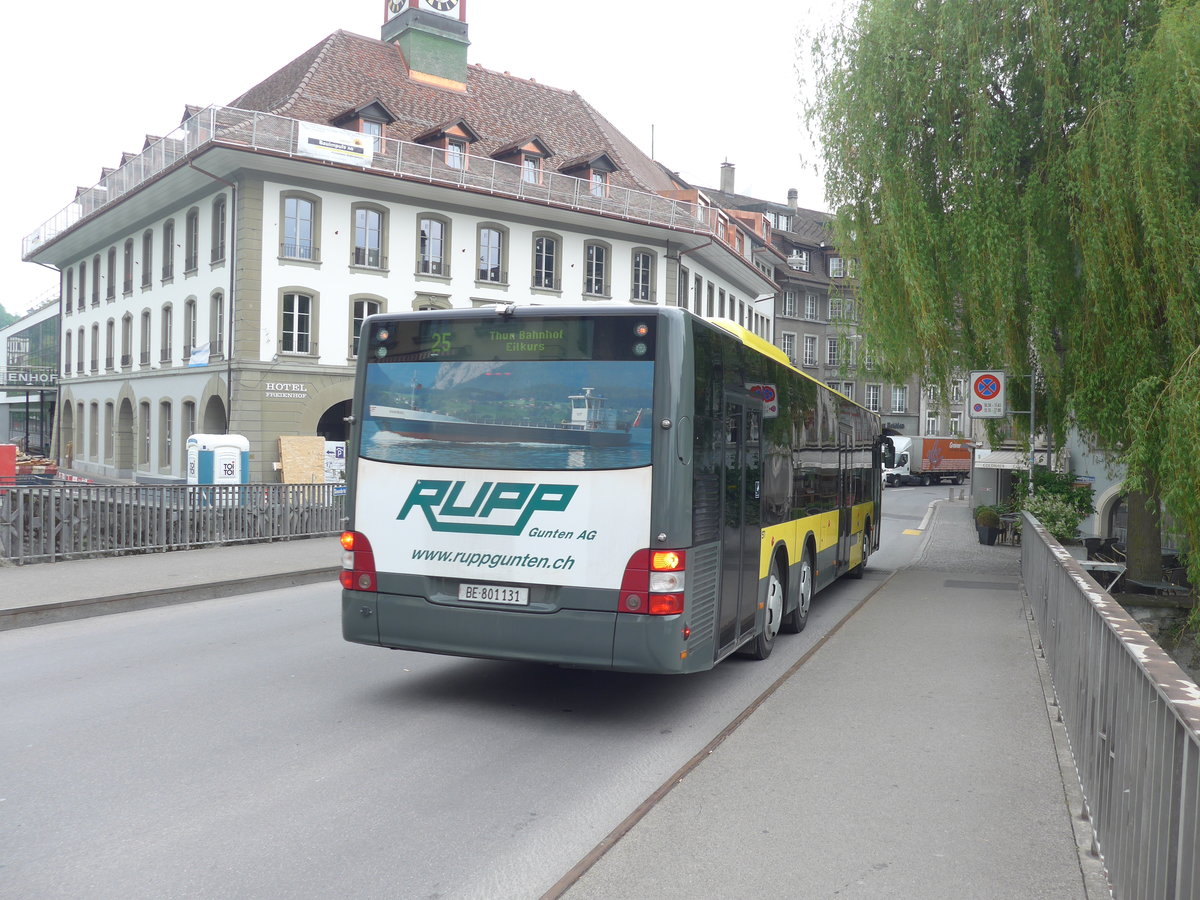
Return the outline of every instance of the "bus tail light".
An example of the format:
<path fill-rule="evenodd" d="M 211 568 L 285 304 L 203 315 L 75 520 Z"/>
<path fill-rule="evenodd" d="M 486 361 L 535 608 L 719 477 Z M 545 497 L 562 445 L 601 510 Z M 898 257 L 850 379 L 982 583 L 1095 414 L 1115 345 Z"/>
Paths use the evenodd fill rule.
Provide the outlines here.
<path fill-rule="evenodd" d="M 663 551 L 643 549 L 634 553 L 627 564 L 622 580 L 618 608 L 618 612 L 654 615 L 675 615 L 683 612 L 685 603 L 685 577 L 686 553 L 682 550 Z"/>
<path fill-rule="evenodd" d="M 340 576 L 341 586 L 347 590 L 377 592 L 376 567 L 372 548 L 366 536 L 358 532 L 348 531 L 341 534 L 341 543 L 343 548 L 342 569 Z"/>

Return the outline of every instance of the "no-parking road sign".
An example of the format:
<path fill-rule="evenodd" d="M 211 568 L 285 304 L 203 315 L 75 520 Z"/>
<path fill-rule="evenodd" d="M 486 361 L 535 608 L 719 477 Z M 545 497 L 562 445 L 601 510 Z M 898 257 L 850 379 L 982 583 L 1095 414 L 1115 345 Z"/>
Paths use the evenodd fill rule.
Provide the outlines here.
<path fill-rule="evenodd" d="M 974 418 L 1001 418 L 1006 416 L 1006 380 L 1004 371 L 976 371 L 970 373 L 969 415 Z"/>

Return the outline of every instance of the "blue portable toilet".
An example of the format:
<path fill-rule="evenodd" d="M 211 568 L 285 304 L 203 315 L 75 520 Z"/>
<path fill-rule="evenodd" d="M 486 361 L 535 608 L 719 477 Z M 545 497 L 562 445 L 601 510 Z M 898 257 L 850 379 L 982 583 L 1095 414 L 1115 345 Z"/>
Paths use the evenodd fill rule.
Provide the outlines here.
<path fill-rule="evenodd" d="M 186 441 L 187 463 L 187 484 L 192 485 L 229 485 L 244 484 L 248 483 L 249 459 L 249 441 L 245 436 L 233 434 L 195 434 L 189 436 Z M 225 502 L 231 504 L 239 502 L 234 496 L 241 493 L 230 491 L 207 491 L 207 499 L 210 503 L 217 494 L 228 495 Z"/>

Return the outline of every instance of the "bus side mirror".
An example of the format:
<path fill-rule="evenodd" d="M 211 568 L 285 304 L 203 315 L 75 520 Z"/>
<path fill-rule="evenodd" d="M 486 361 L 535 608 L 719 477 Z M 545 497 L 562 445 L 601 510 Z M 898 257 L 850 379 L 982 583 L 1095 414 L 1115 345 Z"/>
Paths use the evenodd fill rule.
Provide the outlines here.
<path fill-rule="evenodd" d="M 895 466 L 895 450 L 894 445 L 889 438 L 884 437 L 881 442 L 883 467 L 887 468 L 891 468 Z"/>

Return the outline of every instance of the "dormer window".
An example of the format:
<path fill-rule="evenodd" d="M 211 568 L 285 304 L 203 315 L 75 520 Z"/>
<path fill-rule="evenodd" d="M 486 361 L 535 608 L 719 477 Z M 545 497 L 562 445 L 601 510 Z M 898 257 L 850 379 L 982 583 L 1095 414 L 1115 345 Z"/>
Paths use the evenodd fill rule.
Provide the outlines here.
<path fill-rule="evenodd" d="M 396 121 L 395 117 L 379 98 L 346 111 L 334 119 L 331 124 L 344 129 L 356 131 L 371 138 L 370 149 L 373 154 L 382 152 L 385 126 Z"/>
<path fill-rule="evenodd" d="M 533 156 L 525 156 L 522 161 L 522 180 L 527 183 L 534 184 L 540 184 L 542 179 L 542 171 L 543 161 L 541 157 Z"/>
<path fill-rule="evenodd" d="M 372 138 L 372 152 L 377 153 L 382 151 L 383 128 L 383 122 L 375 120 L 364 119 L 360 121 L 360 132 Z"/>
<path fill-rule="evenodd" d="M 800 271 L 808 272 L 810 268 L 809 256 L 808 252 L 797 249 L 793 249 L 790 254 L 787 261 L 789 266 Z"/>
<path fill-rule="evenodd" d="M 590 177 L 590 192 L 593 197 L 602 198 L 606 197 L 608 193 L 608 172 L 592 170 Z"/>
<path fill-rule="evenodd" d="M 451 168 L 464 171 L 467 167 L 467 144 L 465 140 L 454 138 L 449 138 L 447 142 L 445 154 L 445 160 L 447 165 Z"/>

